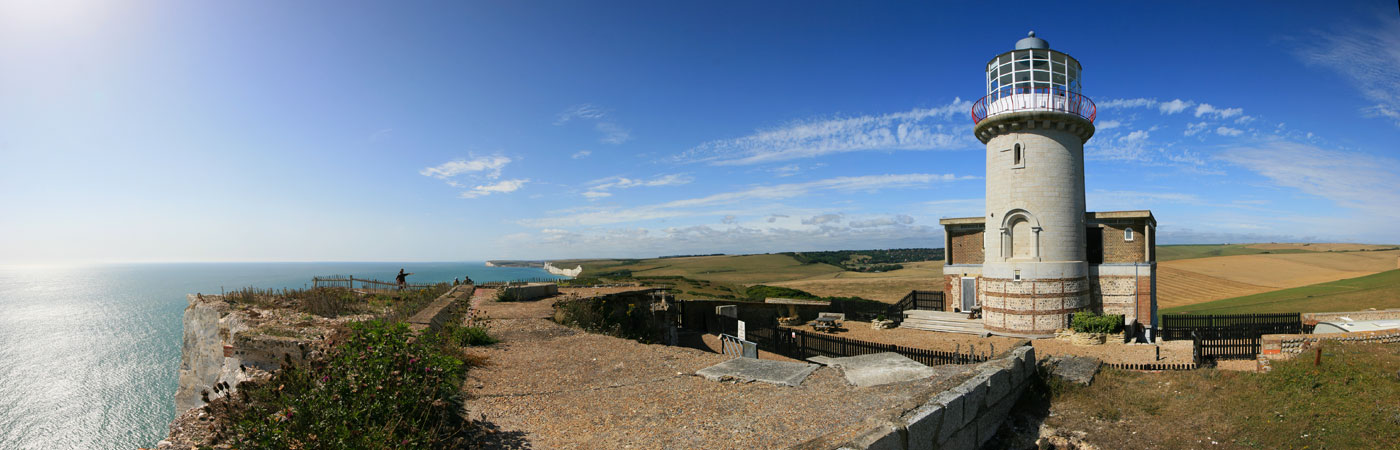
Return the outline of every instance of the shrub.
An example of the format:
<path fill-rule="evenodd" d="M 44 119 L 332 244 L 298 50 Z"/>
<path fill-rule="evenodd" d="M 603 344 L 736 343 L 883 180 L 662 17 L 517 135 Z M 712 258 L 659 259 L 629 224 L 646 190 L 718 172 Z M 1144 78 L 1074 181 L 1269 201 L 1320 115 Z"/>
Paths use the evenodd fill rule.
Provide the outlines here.
<path fill-rule="evenodd" d="M 286 365 L 267 382 L 252 386 L 239 386 L 244 399 L 230 415 L 229 443 L 238 448 L 438 448 L 463 446 L 468 423 L 458 414 L 461 406 L 456 394 L 466 370 L 462 362 L 445 354 L 435 336 L 426 335 L 414 340 L 407 324 L 372 321 L 351 324 L 349 337 L 324 360 L 307 369 Z"/>
<path fill-rule="evenodd" d="M 754 285 L 746 289 L 744 293 L 748 297 L 753 300 L 761 302 L 768 298 L 818 299 L 818 297 L 810 293 L 796 289 L 782 287 L 763 285 Z"/>
<path fill-rule="evenodd" d="M 1086 333 L 1112 333 L 1117 332 L 1123 323 L 1123 315 L 1098 315 L 1088 312 L 1082 311 L 1074 314 L 1071 323 L 1071 327 L 1075 332 Z"/>
<path fill-rule="evenodd" d="M 499 342 L 497 338 L 489 335 L 487 327 L 483 326 L 458 326 L 454 324 L 448 326 L 444 329 L 451 340 L 458 345 L 467 347 L 489 345 Z"/>
<path fill-rule="evenodd" d="M 515 290 L 503 287 L 496 291 L 495 300 L 498 302 L 514 302 L 519 300 L 518 296 L 515 294 Z"/>

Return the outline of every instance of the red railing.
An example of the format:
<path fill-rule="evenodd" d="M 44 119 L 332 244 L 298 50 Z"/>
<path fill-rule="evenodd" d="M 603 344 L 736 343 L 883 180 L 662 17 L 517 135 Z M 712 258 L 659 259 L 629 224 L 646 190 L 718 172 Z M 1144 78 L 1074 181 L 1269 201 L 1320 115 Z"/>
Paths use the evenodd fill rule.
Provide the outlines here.
<path fill-rule="evenodd" d="M 990 116 L 998 114 L 1019 111 L 1054 111 L 1074 114 L 1093 122 L 1096 117 L 1096 105 L 1086 96 L 1060 88 L 1003 88 L 978 100 L 972 105 L 971 115 L 974 123 L 978 123 Z"/>

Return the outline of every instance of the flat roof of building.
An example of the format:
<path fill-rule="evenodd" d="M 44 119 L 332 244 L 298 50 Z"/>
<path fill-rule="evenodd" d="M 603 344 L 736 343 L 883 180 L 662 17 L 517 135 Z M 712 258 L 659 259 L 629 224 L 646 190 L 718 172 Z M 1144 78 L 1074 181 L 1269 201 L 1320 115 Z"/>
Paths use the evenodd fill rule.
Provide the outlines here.
<path fill-rule="evenodd" d="M 1150 210 L 1128 210 L 1126 211 L 1113 211 L 1085 212 L 1086 219 L 1096 220 L 1117 219 L 1145 219 L 1154 226 L 1156 222 Z M 985 225 L 986 219 L 982 217 L 964 217 L 962 218 L 948 218 L 940 219 L 939 223 L 944 226 L 957 225 Z"/>
<path fill-rule="evenodd" d="M 1400 319 L 1386 319 L 1384 320 L 1352 321 L 1343 320 L 1333 321 L 1319 322 L 1314 330 L 1314 334 L 1324 334 L 1354 332 L 1400 329 Z"/>

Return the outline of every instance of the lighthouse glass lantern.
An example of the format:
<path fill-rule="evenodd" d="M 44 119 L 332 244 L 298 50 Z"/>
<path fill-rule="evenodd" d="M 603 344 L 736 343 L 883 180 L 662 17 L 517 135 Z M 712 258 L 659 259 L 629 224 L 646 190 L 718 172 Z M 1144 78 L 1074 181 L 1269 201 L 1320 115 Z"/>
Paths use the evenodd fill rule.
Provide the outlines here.
<path fill-rule="evenodd" d="M 979 122 L 989 116 L 1013 111 L 1040 110 L 1067 112 L 1079 115 L 1093 121 L 1093 104 L 1081 95 L 1082 68 L 1079 61 L 1067 54 L 1051 49 L 1047 41 L 1036 37 L 1033 31 L 1027 37 L 1017 42 L 1014 50 L 1003 53 L 988 61 L 986 72 L 986 95 L 974 108 L 974 121 Z"/>

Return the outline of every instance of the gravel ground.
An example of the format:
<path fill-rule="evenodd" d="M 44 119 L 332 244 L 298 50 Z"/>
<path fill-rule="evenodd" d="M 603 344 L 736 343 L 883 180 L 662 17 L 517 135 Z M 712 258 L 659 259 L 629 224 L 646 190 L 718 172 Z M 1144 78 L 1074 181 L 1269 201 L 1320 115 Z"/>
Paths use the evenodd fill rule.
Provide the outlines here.
<path fill-rule="evenodd" d="M 694 375 L 694 371 L 726 360 L 725 356 L 689 348 L 641 344 L 634 341 L 581 332 L 546 320 L 552 313 L 551 300 L 502 304 L 493 301 L 490 293 L 478 292 L 472 303 L 492 319 L 491 330 L 503 342 L 471 351 L 487 358 L 486 366 L 473 368 L 465 385 L 467 417 L 492 424 L 496 446 L 540 448 L 775 448 L 791 446 L 822 436 L 839 439 L 854 430 L 865 418 L 942 389 L 968 375 L 965 367 L 947 366 L 934 378 L 869 388 L 849 387 L 838 370 L 821 367 L 799 387 L 712 382 Z"/>

